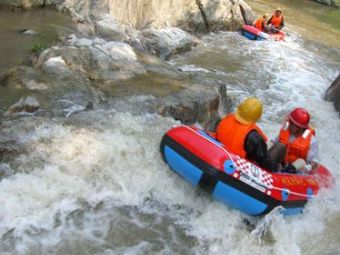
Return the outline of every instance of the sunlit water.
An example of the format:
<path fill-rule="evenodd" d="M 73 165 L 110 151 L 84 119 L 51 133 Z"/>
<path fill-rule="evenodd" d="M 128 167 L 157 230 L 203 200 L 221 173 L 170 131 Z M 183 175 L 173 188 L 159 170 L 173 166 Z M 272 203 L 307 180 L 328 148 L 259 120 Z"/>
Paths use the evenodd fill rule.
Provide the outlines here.
<path fill-rule="evenodd" d="M 307 205 L 304 214 L 285 218 L 276 211 L 262 218 L 252 218 L 211 199 L 208 195 L 196 190 L 171 171 L 162 160 L 159 150 L 159 143 L 162 136 L 168 129 L 181 123 L 152 114 L 137 115 L 105 109 L 97 109 L 61 118 L 30 117 L 1 124 L 1 135 L 18 139 L 16 156 L 5 158 L 0 165 L 4 176 L 0 182 L 0 254 L 226 254 L 230 255 L 243 254 L 338 254 L 340 250 L 340 210 L 339 187 L 321 193 Z M 256 42 L 247 40 L 236 33 L 220 33 L 206 36 L 201 44 L 191 52 L 174 59 L 171 63 L 186 73 L 191 73 L 194 79 L 227 84 L 229 93 L 237 102 L 250 95 L 257 95 L 265 104 L 264 112 L 260 125 L 271 138 L 278 132 L 285 114 L 295 106 L 303 106 L 311 112 L 320 147 L 321 162 L 331 170 L 336 180 L 340 181 L 339 167 L 340 121 L 331 103 L 323 100 L 323 93 L 339 72 L 340 54 L 338 50 L 319 47 L 302 39 L 293 33 L 286 42 Z"/>

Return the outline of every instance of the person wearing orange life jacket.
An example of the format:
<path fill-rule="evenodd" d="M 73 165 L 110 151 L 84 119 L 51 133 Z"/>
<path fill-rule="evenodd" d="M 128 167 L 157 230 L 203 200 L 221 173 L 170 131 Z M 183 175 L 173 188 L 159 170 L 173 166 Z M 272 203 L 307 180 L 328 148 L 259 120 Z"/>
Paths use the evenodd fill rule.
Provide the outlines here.
<path fill-rule="evenodd" d="M 319 151 L 314 129 L 309 126 L 310 119 L 310 115 L 306 109 L 299 107 L 291 111 L 289 115 L 288 119 L 284 124 L 281 129 L 278 137 L 276 140 L 286 145 L 287 150 L 285 160 L 288 164 L 292 164 L 295 168 L 297 172 L 307 173 L 318 165 L 319 157 Z"/>
<path fill-rule="evenodd" d="M 255 21 L 254 26 L 255 27 L 261 31 L 265 31 L 267 26 L 266 27 L 268 14 L 263 14 L 263 16 L 262 17 Z"/>
<path fill-rule="evenodd" d="M 216 129 L 216 139 L 225 145 L 229 151 L 240 156 L 241 157 L 253 162 L 266 169 L 272 171 L 276 171 L 278 168 L 286 153 L 284 145 L 281 144 L 281 149 L 278 147 L 268 151 L 266 142 L 268 141 L 267 137 L 255 123 L 261 118 L 263 106 L 261 101 L 254 97 L 250 97 L 243 101 L 237 108 L 236 112 L 228 115 L 220 121 Z"/>
<path fill-rule="evenodd" d="M 282 14 L 282 10 L 281 8 L 277 8 L 274 13 L 271 17 L 267 22 L 267 25 L 272 27 L 268 30 L 274 33 L 277 32 L 283 28 L 285 24 L 284 23 L 284 18 Z"/>

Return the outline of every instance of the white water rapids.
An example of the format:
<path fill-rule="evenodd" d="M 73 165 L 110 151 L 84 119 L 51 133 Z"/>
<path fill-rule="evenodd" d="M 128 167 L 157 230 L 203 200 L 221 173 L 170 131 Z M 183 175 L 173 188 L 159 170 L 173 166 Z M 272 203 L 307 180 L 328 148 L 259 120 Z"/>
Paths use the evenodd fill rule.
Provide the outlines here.
<path fill-rule="evenodd" d="M 339 187 L 321 193 L 307 205 L 304 214 L 292 217 L 286 217 L 274 212 L 262 218 L 250 218 L 221 203 L 211 200 L 209 196 L 196 190 L 171 171 L 162 160 L 159 151 L 159 143 L 163 134 L 171 127 L 180 123 L 171 119 L 149 114 L 137 116 L 128 113 L 100 109 L 72 115 L 67 119 L 55 118 L 29 117 L 16 121 L 2 123 L 2 135 L 14 134 L 19 137 L 19 155 L 8 164 L 2 163 L 0 167 L 7 175 L 0 182 L 0 254 L 229 254 L 279 254 L 338 254 L 340 250 L 340 208 Z M 283 116 L 295 106 L 303 106 L 311 112 L 319 143 L 321 162 L 331 170 L 337 182 L 340 182 L 339 166 L 340 162 L 340 120 L 331 103 L 323 101 L 324 92 L 339 71 L 340 53 L 309 44 L 296 37 L 290 37 L 287 42 L 256 42 L 247 40 L 236 33 L 222 33 L 206 36 L 203 44 L 172 62 L 186 72 L 191 72 L 195 77 L 223 81 L 228 85 L 228 93 L 239 101 L 247 96 L 256 95 L 264 102 L 264 112 L 260 125 L 272 138 L 279 130 Z"/>

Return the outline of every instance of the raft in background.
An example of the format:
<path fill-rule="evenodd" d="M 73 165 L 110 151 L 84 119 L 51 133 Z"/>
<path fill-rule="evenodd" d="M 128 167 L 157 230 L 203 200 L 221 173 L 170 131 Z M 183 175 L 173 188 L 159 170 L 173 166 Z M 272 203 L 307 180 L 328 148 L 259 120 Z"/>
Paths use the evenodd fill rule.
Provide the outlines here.
<path fill-rule="evenodd" d="M 279 31 L 276 33 L 271 33 L 271 34 L 263 32 L 253 26 L 249 25 L 244 25 L 241 30 L 242 35 L 251 40 L 270 40 L 281 41 L 285 40 L 286 35 L 283 31 Z"/>
<path fill-rule="evenodd" d="M 249 215 L 253 216 L 266 214 L 275 208 L 279 206 L 283 207 L 282 213 L 286 215 L 301 213 L 304 206 L 310 198 L 317 194 L 320 188 L 327 188 L 332 186 L 334 180 L 330 172 L 320 164 L 310 175 L 303 175 L 269 172 L 246 160 L 234 154 L 230 153 L 224 145 L 214 139 L 214 134 L 197 128 L 182 125 L 171 129 L 162 138 L 160 149 L 164 159 L 173 171 L 177 173 L 194 186 L 198 186 L 205 190 L 218 200 Z"/>

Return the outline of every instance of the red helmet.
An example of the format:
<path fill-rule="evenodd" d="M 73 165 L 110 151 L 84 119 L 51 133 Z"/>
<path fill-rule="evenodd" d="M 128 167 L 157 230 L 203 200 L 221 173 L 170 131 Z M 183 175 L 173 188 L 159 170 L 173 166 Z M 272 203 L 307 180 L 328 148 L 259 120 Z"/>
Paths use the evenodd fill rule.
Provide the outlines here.
<path fill-rule="evenodd" d="M 290 113 L 289 118 L 289 119 L 292 123 L 301 128 L 308 128 L 308 126 L 310 119 L 310 115 L 306 109 L 302 108 L 296 108 Z"/>

